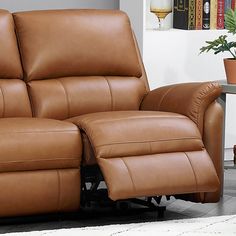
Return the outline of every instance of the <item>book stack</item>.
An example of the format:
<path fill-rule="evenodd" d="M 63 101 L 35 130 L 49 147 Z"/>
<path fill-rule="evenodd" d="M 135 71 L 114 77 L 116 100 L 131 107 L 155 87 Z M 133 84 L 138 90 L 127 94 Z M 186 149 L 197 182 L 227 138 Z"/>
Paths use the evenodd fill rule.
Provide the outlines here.
<path fill-rule="evenodd" d="M 226 11 L 230 8 L 235 9 L 235 0 L 174 0 L 174 10 L 173 23 L 173 27 L 178 29 L 193 30 L 198 30 L 219 29 L 224 29 L 224 15 Z"/>

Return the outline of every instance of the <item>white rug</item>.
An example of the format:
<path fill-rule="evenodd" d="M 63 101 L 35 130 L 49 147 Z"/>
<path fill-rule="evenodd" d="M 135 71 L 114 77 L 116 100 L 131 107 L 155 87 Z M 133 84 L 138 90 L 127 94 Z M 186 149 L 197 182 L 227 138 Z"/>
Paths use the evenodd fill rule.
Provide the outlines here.
<path fill-rule="evenodd" d="M 198 218 L 178 220 L 164 221 L 131 224 L 113 225 L 103 226 L 89 227 L 66 229 L 53 230 L 41 231 L 36 231 L 20 233 L 11 233 L 6 235 L 13 236 L 76 236 L 132 236 L 139 236 L 141 235 L 150 236 L 209 236 L 213 235 L 215 236 L 236 236 L 236 215 L 231 215 L 227 216 L 223 216 L 204 218 Z"/>

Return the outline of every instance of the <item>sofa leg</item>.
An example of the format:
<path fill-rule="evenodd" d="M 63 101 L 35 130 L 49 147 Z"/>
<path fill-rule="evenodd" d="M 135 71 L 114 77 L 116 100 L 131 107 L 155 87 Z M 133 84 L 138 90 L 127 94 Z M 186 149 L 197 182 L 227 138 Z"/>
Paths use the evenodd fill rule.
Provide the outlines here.
<path fill-rule="evenodd" d="M 158 206 L 157 208 L 158 218 L 164 218 L 164 213 L 166 210 L 166 206 Z"/>
<path fill-rule="evenodd" d="M 155 209 L 157 210 L 158 218 L 162 218 L 164 217 L 164 213 L 166 210 L 166 206 L 161 206 L 159 205 L 161 201 L 162 197 L 163 196 L 155 196 L 153 197 L 148 197 L 147 200 L 139 199 L 135 198 L 131 199 L 128 200 L 131 201 L 133 203 L 144 206 L 146 206 L 151 209 Z M 152 198 L 157 204 L 157 205 L 152 202 Z"/>

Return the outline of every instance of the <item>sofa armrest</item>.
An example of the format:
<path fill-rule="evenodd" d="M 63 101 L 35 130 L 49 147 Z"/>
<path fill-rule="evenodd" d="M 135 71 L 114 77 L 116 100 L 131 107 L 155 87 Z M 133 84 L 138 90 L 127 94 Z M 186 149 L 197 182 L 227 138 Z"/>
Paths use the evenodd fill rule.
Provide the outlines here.
<path fill-rule="evenodd" d="M 181 114 L 186 116 L 190 118 L 198 127 L 202 135 L 203 132 L 203 128 L 204 114 L 209 105 L 216 99 L 220 96 L 222 90 L 220 85 L 216 82 L 205 82 L 203 83 L 193 83 L 177 84 L 158 88 L 152 91 L 150 91 L 144 99 L 141 105 L 141 110 L 145 110 L 173 112 Z"/>
<path fill-rule="evenodd" d="M 205 193 L 204 200 L 204 202 L 216 202 L 220 200 L 220 197 L 223 192 L 222 191 L 224 178 L 223 177 L 223 152 L 224 152 L 222 144 L 223 140 L 222 139 L 224 114 L 222 106 L 218 103 L 216 102 L 212 102 L 214 103 L 210 104 L 205 113 L 204 120 L 203 143 L 208 153 L 211 158 L 216 170 L 218 177 L 220 181 L 220 187 L 217 192 L 211 193 Z"/>

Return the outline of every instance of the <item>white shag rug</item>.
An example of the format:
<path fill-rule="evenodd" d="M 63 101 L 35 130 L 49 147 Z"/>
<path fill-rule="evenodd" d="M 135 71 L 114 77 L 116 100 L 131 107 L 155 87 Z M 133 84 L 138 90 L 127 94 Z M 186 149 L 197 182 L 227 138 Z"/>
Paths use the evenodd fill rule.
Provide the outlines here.
<path fill-rule="evenodd" d="M 236 215 L 227 215 L 229 216 L 224 216 L 204 218 L 197 218 L 178 220 L 162 221 L 143 223 L 127 224 L 113 225 L 90 227 L 64 229 L 41 231 L 37 231 L 17 233 L 11 233 L 6 235 L 13 236 L 78 236 L 132 236 L 139 236 L 141 235 L 150 236 L 209 236 L 213 235 L 215 236 L 236 236 Z"/>

